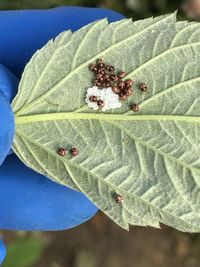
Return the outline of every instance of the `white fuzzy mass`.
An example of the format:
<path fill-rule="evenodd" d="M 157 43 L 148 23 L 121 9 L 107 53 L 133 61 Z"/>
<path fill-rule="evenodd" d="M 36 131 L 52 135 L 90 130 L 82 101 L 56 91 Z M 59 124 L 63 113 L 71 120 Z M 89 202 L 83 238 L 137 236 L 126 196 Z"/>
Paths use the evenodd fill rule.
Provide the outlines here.
<path fill-rule="evenodd" d="M 88 88 L 87 91 L 86 98 L 85 100 L 88 105 L 88 107 L 93 109 L 95 110 L 99 109 L 99 108 L 96 102 L 92 102 L 89 100 L 90 96 L 96 96 L 98 100 L 99 99 L 100 99 L 104 101 L 105 105 L 101 110 L 104 111 L 111 109 L 121 108 L 121 103 L 119 100 L 119 96 L 112 91 L 111 87 L 108 88 L 98 89 L 98 87 L 94 86 L 92 88 Z"/>

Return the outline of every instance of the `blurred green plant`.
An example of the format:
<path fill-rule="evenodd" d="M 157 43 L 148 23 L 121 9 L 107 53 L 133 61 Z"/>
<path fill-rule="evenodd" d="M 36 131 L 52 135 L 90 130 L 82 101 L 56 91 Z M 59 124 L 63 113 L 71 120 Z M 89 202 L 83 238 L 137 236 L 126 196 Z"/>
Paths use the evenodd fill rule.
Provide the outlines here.
<path fill-rule="evenodd" d="M 13 242 L 8 244 L 7 247 L 7 256 L 2 266 L 3 267 L 29 267 L 31 266 L 39 260 L 45 248 L 44 242 L 42 238 L 36 237 L 28 237 L 24 238 L 18 238 L 14 241 Z"/>
<path fill-rule="evenodd" d="M 103 6 L 109 8 L 116 8 L 121 10 L 129 9 L 133 11 L 139 11 L 144 13 L 147 12 L 159 12 L 169 9 L 177 8 L 184 1 L 180 0 L 151 0 L 153 1 L 145 0 L 43 0 L 39 1 L 31 0 L 0 0 L 0 9 L 13 9 L 36 8 L 48 8 L 65 5 L 75 5 L 92 7 L 99 6 Z"/>
<path fill-rule="evenodd" d="M 152 1 L 146 0 L 42 0 L 38 1 L 32 0 L 0 0 L 0 10 L 17 9 L 44 9 L 53 8 L 59 6 L 72 6 L 95 7 L 101 7 L 111 9 L 121 13 L 128 17 L 132 17 L 135 19 L 140 19 L 145 18 L 149 16 L 157 16 L 157 15 L 171 12 L 177 9 L 181 10 L 182 5 L 185 0 L 150 0 Z"/>

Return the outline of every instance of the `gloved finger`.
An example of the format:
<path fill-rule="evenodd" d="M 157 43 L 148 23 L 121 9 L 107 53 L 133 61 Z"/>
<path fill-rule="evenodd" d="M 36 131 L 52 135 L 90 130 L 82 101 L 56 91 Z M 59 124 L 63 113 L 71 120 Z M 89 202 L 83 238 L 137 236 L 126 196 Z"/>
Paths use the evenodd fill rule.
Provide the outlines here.
<path fill-rule="evenodd" d="M 14 118 L 13 113 L 11 109 L 10 104 L 7 99 L 5 95 L 0 91 L 0 166 L 9 152 L 13 139 L 14 135 Z"/>
<path fill-rule="evenodd" d="M 15 75 L 9 71 L 6 67 L 1 64 L 0 65 L 0 91 L 3 92 L 9 102 L 11 102 L 11 101 L 16 94 L 17 92 L 19 82 Z"/>
<path fill-rule="evenodd" d="M 18 85 L 18 80 L 6 67 L 1 64 L 0 65 L 0 130 L 1 128 L 0 135 L 0 166 L 7 155 L 9 153 L 12 142 L 14 131 L 14 124 L 13 115 L 9 103 L 15 95 L 17 91 Z"/>
<path fill-rule="evenodd" d="M 47 178 L 34 172 L 28 168 L 13 154 L 6 159 L 0 169 L 0 229 L 29 230 L 59 230 L 71 228 L 84 222 L 90 218 L 97 212 L 97 208 L 81 193 L 77 192 L 66 187 L 53 182 Z"/>
<path fill-rule="evenodd" d="M 36 50 L 45 45 L 47 41 L 56 36 L 61 32 L 68 29 L 75 30 L 93 21 L 107 17 L 110 22 L 125 18 L 120 14 L 114 11 L 98 8 L 60 7 L 54 9 L 46 10 L 4 11 L 0 13 L 0 19 L 1 23 L 0 32 L 0 62 L 10 69 L 14 74 L 20 77 L 25 65 Z"/>
<path fill-rule="evenodd" d="M 2 264 L 4 259 L 6 255 L 6 247 L 4 245 L 2 240 L 0 240 L 0 266 Z"/>

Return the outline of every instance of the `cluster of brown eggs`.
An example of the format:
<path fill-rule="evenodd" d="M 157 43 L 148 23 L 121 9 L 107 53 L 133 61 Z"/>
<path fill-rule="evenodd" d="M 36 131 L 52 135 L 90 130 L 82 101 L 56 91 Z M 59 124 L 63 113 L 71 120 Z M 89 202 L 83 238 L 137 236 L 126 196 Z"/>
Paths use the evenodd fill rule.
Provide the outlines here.
<path fill-rule="evenodd" d="M 123 70 L 117 73 L 116 72 L 114 66 L 105 63 L 102 59 L 98 59 L 95 63 L 90 65 L 89 67 L 91 71 L 95 74 L 95 80 L 93 81 L 93 85 L 98 87 L 99 88 L 107 88 L 111 87 L 114 93 L 119 95 L 119 99 L 122 101 L 128 100 L 126 99 L 133 94 L 133 81 L 132 79 L 128 79 L 124 80 L 123 79 L 126 75 L 126 74 Z M 90 101 L 93 102 L 97 102 L 97 104 L 100 108 L 104 107 L 105 104 L 103 100 L 99 99 L 98 100 L 96 96 L 90 96 Z M 134 103 L 130 107 L 130 109 L 134 112 L 138 112 L 139 110 L 139 105 Z M 140 83 L 139 88 L 142 92 L 146 92 L 147 90 L 147 85 L 144 83 Z"/>
<path fill-rule="evenodd" d="M 67 154 L 67 150 L 63 147 L 62 147 L 58 149 L 58 154 L 63 157 Z M 70 149 L 70 153 L 73 157 L 78 155 L 79 152 L 78 149 L 73 147 L 73 148 Z"/>

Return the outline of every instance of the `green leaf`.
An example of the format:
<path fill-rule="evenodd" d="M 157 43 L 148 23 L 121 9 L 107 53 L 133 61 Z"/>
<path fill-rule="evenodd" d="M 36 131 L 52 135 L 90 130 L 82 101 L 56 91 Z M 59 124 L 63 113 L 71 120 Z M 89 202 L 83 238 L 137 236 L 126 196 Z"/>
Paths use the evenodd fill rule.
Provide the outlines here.
<path fill-rule="evenodd" d="M 20 267 L 29 267 L 31 266 L 39 260 L 41 256 L 44 249 L 44 243 L 42 239 L 31 237 L 23 239 L 18 239 L 11 243 L 7 245 L 7 255 L 4 262 L 3 263 L 2 267 L 13 267 L 11 266 Z"/>
<path fill-rule="evenodd" d="M 127 230 L 130 225 L 138 225 L 158 227 L 160 222 L 171 226 L 182 231 L 195 232 L 200 232 L 200 102 L 200 28 L 199 23 L 176 22 L 176 14 L 134 22 L 130 20 L 124 20 L 110 24 L 105 19 L 88 25 L 73 34 L 68 31 L 60 35 L 35 54 L 25 69 L 19 88 L 18 94 L 13 102 L 13 109 L 15 113 L 16 133 L 13 148 L 18 155 L 25 164 L 55 181 L 81 191 L 115 222 Z M 111 112 L 96 112 L 88 108 L 85 104 L 86 89 L 91 86 L 92 75 L 87 66 L 98 58 L 102 58 L 107 62 L 113 64 L 116 68 L 125 70 L 127 74 L 126 78 L 134 79 L 136 89 L 140 82 L 146 82 L 149 88 L 148 93 L 142 94 L 138 89 L 120 108 Z M 57 153 L 58 148 L 64 146 L 68 148 L 74 146 L 79 149 L 79 156 L 72 158 L 69 154 L 65 157 L 60 157 Z M 140 113 L 130 112 L 130 103 L 138 102 L 140 106 Z M 115 192 L 123 196 L 123 204 L 117 204 L 112 196 Z"/>

